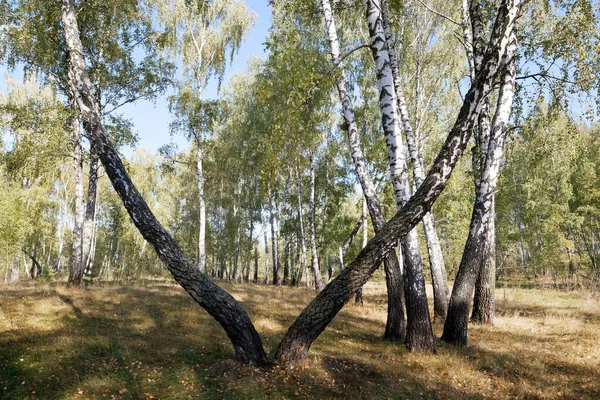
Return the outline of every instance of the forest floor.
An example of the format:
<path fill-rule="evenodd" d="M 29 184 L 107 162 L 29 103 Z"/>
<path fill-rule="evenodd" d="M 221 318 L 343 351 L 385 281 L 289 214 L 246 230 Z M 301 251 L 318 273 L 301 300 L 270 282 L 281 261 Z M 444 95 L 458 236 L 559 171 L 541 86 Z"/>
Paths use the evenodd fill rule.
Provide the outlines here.
<path fill-rule="evenodd" d="M 222 329 L 175 284 L 148 281 L 134 284 L 100 283 L 83 290 L 69 290 L 60 285 L 45 283 L 26 284 L 16 288 L 5 286 L 0 289 L 0 399 L 173 399 L 262 398 L 425 399 L 508 398 L 547 399 L 600 399 L 600 299 L 591 292 L 509 288 L 497 289 L 497 324 L 492 327 L 471 326 L 468 348 L 454 348 L 436 339 L 437 355 L 409 354 L 402 344 L 381 341 L 386 315 L 385 287 L 383 283 L 367 283 L 364 307 L 348 305 L 314 344 L 306 361 L 292 368 L 256 368 L 236 363 L 231 345 Z M 246 308 L 263 339 L 267 352 L 273 352 L 288 326 L 314 294 L 303 289 L 254 285 L 224 285 Z M 434 325 L 435 335 L 439 338 L 443 326 Z"/>

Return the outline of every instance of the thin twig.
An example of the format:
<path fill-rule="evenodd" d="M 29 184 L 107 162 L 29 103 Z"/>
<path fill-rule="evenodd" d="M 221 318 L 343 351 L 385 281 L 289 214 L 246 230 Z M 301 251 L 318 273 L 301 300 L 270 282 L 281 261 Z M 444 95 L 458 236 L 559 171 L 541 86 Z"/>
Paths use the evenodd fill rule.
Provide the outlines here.
<path fill-rule="evenodd" d="M 446 15 L 433 9 L 421 0 L 417 0 L 420 4 L 424 6 L 427 10 L 443 18 L 456 25 L 460 27 L 462 27 L 461 23 Z"/>

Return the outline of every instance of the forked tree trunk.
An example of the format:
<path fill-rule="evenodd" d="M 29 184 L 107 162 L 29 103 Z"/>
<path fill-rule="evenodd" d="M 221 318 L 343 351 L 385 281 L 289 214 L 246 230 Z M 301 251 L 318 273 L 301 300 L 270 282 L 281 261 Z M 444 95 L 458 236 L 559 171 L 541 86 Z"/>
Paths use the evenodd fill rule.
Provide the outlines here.
<path fill-rule="evenodd" d="M 222 325 L 233 345 L 239 361 L 260 365 L 268 363 L 260 338 L 247 314 L 237 301 L 198 270 L 197 266 L 187 259 L 177 244 L 155 217 L 129 177 L 119 157 L 107 136 L 102 124 L 100 107 L 94 96 L 83 53 L 73 0 L 62 0 L 62 19 L 65 39 L 68 51 L 68 74 L 71 85 L 74 89 L 74 98 L 81 113 L 83 124 L 113 186 L 121 198 L 132 220 L 142 235 L 154 248 L 158 256 L 170 271 L 176 281 L 187 291 L 189 295 Z"/>
<path fill-rule="evenodd" d="M 388 163 L 396 201 L 397 209 L 401 209 L 411 196 L 411 192 L 406 160 L 406 152 L 402 141 L 400 127 L 400 116 L 397 111 L 397 101 L 387 42 L 384 29 L 381 5 L 379 0 L 365 0 L 365 7 L 370 36 L 371 47 L 377 75 L 377 86 L 379 93 L 379 101 L 383 130 L 388 151 Z M 413 229 L 404 239 L 401 245 L 405 270 L 404 283 L 407 314 L 407 333 L 406 342 L 410 351 L 434 352 L 433 336 L 426 294 L 421 255 L 419 248 L 417 230 Z"/>
<path fill-rule="evenodd" d="M 389 60 L 392 71 L 398 112 L 407 143 L 407 149 L 411 162 L 415 184 L 417 188 L 421 185 L 425 177 L 425 173 L 416 138 L 412 128 L 401 81 L 396 52 L 392 38 L 389 20 L 389 6 L 387 0 L 383 0 L 381 4 L 382 18 L 386 41 L 389 53 Z M 436 231 L 432 213 L 427 213 L 423 219 L 423 225 L 430 264 L 434 297 L 434 318 L 443 322 L 446 316 L 449 297 L 449 292 L 446 271 L 440 242 Z"/>
<path fill-rule="evenodd" d="M 510 24 L 507 48 L 502 61 L 503 67 L 499 97 L 492 125 L 491 139 L 487 148 L 487 156 L 481 177 L 478 183 L 476 198 L 473 210 L 469 233 L 453 289 L 446 321 L 442 338 L 446 342 L 459 345 L 467 345 L 468 322 L 471 300 L 476 282 L 485 256 L 489 257 L 490 249 L 488 237 L 490 222 L 494 217 L 493 210 L 495 190 L 500 171 L 500 164 L 503 153 L 503 147 L 507 132 L 509 117 L 513 99 L 515 75 L 516 34 L 514 24 Z M 490 279 L 488 270 L 482 283 L 484 290 L 479 299 L 486 302 L 479 306 L 488 309 L 482 313 L 489 314 L 493 303 L 493 287 L 488 286 L 495 283 L 495 277 Z M 518 7 L 518 0 L 516 0 L 514 10 L 516 15 Z"/>
<path fill-rule="evenodd" d="M 517 8 L 512 0 L 505 0 L 499 8 L 487 52 L 480 71 L 466 95 L 455 123 L 422 185 L 405 205 L 369 242 L 354 261 L 343 270 L 341 274 L 313 299 L 291 326 L 277 348 L 275 359 L 282 364 L 293 362 L 304 358 L 313 342 L 327 326 L 356 291 L 366 283 L 378 266 L 394 247 L 425 215 L 446 185 L 455 166 L 462 155 L 467 145 L 481 107 L 482 100 L 492 87 L 492 79 L 496 74 L 500 60 L 506 49 L 506 38 L 517 13 Z"/>
<path fill-rule="evenodd" d="M 385 222 L 373 182 L 367 171 L 359 137 L 357 124 L 355 119 L 354 108 L 345 78 L 343 74 L 338 74 L 337 81 L 338 94 L 342 105 L 342 112 L 344 120 L 344 127 L 347 131 L 352 159 L 356 173 L 365 197 L 375 232 L 379 231 L 383 226 Z M 385 262 L 386 282 L 388 298 L 388 315 L 384 337 L 389 340 L 401 340 L 404 336 L 405 331 L 404 310 L 404 297 L 401 272 L 398 256 L 394 250 L 388 254 Z M 332 60 L 334 65 L 338 65 L 342 62 L 337 32 L 332 9 L 329 0 L 322 0 L 322 9 L 324 17 L 329 41 Z"/>

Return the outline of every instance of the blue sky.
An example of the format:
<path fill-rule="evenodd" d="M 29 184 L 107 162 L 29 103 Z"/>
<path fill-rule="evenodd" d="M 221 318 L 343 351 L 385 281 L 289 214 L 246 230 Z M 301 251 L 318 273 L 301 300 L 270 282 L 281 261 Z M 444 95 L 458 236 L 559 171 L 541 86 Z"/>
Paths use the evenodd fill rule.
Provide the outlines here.
<path fill-rule="evenodd" d="M 169 131 L 169 124 L 173 118 L 168 110 L 167 95 L 158 98 L 155 102 L 145 101 L 139 101 L 134 104 L 124 106 L 120 111 L 127 117 L 131 119 L 139 136 L 138 148 L 144 148 L 154 152 L 161 146 L 173 141 L 177 144 L 180 150 L 187 147 L 186 140 L 180 136 L 171 137 Z M 232 64 L 227 66 L 224 82 L 225 85 L 232 74 L 239 73 L 244 71 L 248 60 L 254 56 L 265 57 L 264 43 L 271 24 L 271 11 L 267 0 L 247 0 L 247 5 L 257 13 L 258 18 L 251 33 L 244 41 Z M 204 93 L 204 98 L 214 98 L 218 96 L 216 81 L 211 81 Z M 124 149 L 124 154 L 129 155 L 133 149 Z"/>
<path fill-rule="evenodd" d="M 168 93 L 152 102 L 141 100 L 133 104 L 127 105 L 119 109 L 119 112 L 130 118 L 139 137 L 138 148 L 144 148 L 154 152 L 160 147 L 172 141 L 178 144 L 179 149 L 187 147 L 186 140 L 180 136 L 176 136 L 172 140 L 169 131 L 169 125 L 173 118 L 168 109 L 167 99 Z M 267 0 L 246 0 L 247 5 L 255 11 L 258 17 L 252 32 L 245 39 L 232 64 L 227 66 L 224 82 L 225 85 L 232 74 L 243 72 L 249 59 L 257 56 L 265 59 L 266 54 L 264 45 L 271 23 L 271 11 Z M 4 66 L 0 64 L 0 91 L 4 92 L 6 88 L 6 74 L 11 73 L 18 78 L 22 76 L 22 72 L 18 69 L 12 72 L 8 71 Z M 204 98 L 214 98 L 218 96 L 216 81 L 211 81 L 204 93 Z M 134 149 L 123 149 L 124 155 L 130 155 Z"/>

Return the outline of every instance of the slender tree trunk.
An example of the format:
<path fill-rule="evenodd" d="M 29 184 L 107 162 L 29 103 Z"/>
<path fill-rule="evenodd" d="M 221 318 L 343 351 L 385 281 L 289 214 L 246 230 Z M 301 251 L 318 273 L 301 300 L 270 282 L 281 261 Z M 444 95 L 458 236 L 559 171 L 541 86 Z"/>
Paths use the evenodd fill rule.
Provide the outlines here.
<path fill-rule="evenodd" d="M 284 269 L 283 284 L 286 285 L 289 283 L 290 275 L 290 262 L 289 258 L 290 252 L 290 241 L 288 237 L 289 236 L 284 235 Z"/>
<path fill-rule="evenodd" d="M 362 204 L 362 213 L 361 218 L 363 229 L 363 234 L 362 249 L 364 249 L 368 242 L 368 235 L 367 212 L 367 206 L 366 199 L 363 195 Z M 362 288 L 358 289 L 355 295 L 355 304 L 359 304 L 363 305 L 363 297 Z M 340 269 L 343 270 L 343 268 Z"/>
<path fill-rule="evenodd" d="M 272 259 L 273 263 L 272 268 L 273 275 L 272 282 L 273 285 L 280 285 L 281 283 L 279 269 L 279 263 L 280 259 L 279 250 L 278 229 L 277 207 L 277 199 L 278 193 L 276 190 L 272 199 L 269 193 L 269 200 L 270 208 L 269 206 L 270 219 L 271 231 L 272 253 Z"/>
<path fill-rule="evenodd" d="M 400 116 L 397 111 L 397 101 L 387 42 L 383 24 L 382 9 L 379 0 L 365 0 L 366 14 L 370 35 L 371 48 L 376 67 L 380 109 L 382 124 L 388 150 L 388 163 L 396 201 L 398 211 L 410 199 L 411 193 L 404 147 L 401 136 L 400 127 Z M 422 269 L 422 260 L 419 248 L 417 230 L 413 229 L 406 237 L 402 243 L 403 260 L 405 268 L 404 289 L 406 298 L 407 320 L 407 333 L 406 342 L 410 351 L 434 352 L 433 336 L 425 288 L 424 277 Z"/>
<path fill-rule="evenodd" d="M 82 241 L 85 207 L 83 173 L 82 140 L 82 135 L 78 116 L 73 116 L 71 125 L 73 136 L 74 155 L 75 205 L 75 215 L 73 232 L 72 255 L 72 260 L 71 267 L 68 279 L 69 286 L 79 287 L 82 281 L 84 269 L 82 249 L 83 242 Z M 71 95 L 75 99 L 75 89 L 71 87 Z M 73 100 L 73 107 L 76 106 Z"/>
<path fill-rule="evenodd" d="M 93 150 L 91 148 L 89 171 L 87 201 L 85 205 L 85 213 L 83 225 L 82 242 L 82 261 L 85 270 L 89 264 L 90 258 L 92 251 L 93 237 L 95 221 L 98 175 L 99 161 Z"/>
<path fill-rule="evenodd" d="M 206 274 L 206 247 L 205 243 L 206 231 L 206 211 L 204 187 L 203 162 L 203 158 L 202 137 L 199 131 L 196 136 L 197 151 L 196 155 L 197 173 L 197 182 L 199 198 L 199 230 L 197 256 L 197 267 L 201 273 Z"/>
<path fill-rule="evenodd" d="M 268 225 L 267 221 L 264 221 L 263 224 L 264 227 L 263 232 L 264 239 L 265 253 L 265 278 L 264 283 L 267 284 L 269 283 L 269 251 L 267 233 L 267 229 Z"/>
<path fill-rule="evenodd" d="M 412 128 L 402 86 L 396 53 L 394 47 L 389 22 L 389 6 L 387 0 L 383 0 L 381 6 L 383 27 L 389 54 L 389 61 L 392 72 L 396 97 L 396 107 L 407 142 L 407 150 L 410 157 L 416 189 L 420 186 L 425 178 L 425 174 L 415 135 Z M 446 271 L 441 247 L 434 223 L 432 214 L 428 213 L 423 219 L 423 224 L 430 264 L 434 297 L 434 317 L 441 322 L 445 320 L 449 298 L 449 294 Z"/>
<path fill-rule="evenodd" d="M 340 272 L 344 269 L 344 257 L 352 243 L 354 238 L 360 229 L 363 224 L 363 218 L 362 216 L 357 222 L 351 232 L 348 238 L 343 245 L 339 247 L 339 254 L 338 259 Z M 366 245 L 366 240 L 363 246 Z M 366 220 L 366 214 L 365 217 Z"/>
<path fill-rule="evenodd" d="M 73 96 L 80 111 L 85 129 L 90 140 L 93 144 L 108 176 L 124 204 L 132 220 L 142 235 L 155 249 L 158 256 L 172 274 L 175 280 L 187 291 L 189 295 L 222 325 L 233 345 L 239 361 L 260 365 L 268 363 L 260 338 L 246 312 L 235 299 L 211 281 L 188 260 L 172 238 L 157 220 L 129 177 L 117 153 L 106 135 L 102 122 L 100 107 L 93 94 L 92 86 L 88 73 L 79 33 L 73 0 L 62 0 L 62 21 L 69 59 L 68 67 L 70 86 L 74 89 Z"/>
<path fill-rule="evenodd" d="M 495 190 L 500 171 L 500 164 L 503 154 L 503 147 L 508 128 L 508 121 L 512 105 L 514 91 L 515 73 L 516 34 L 514 24 L 511 24 L 506 53 L 502 57 L 503 70 L 498 102 L 492 125 L 491 141 L 487 147 L 487 155 L 483 171 L 477 187 L 476 201 L 473 210 L 469 234 L 457 276 L 454 285 L 447 318 L 442 338 L 445 342 L 461 345 L 467 345 L 468 320 L 470 304 L 476 282 L 485 258 L 495 258 L 495 253 L 490 256 L 490 252 L 494 250 L 486 241 L 491 221 L 494 217 L 493 210 Z M 478 317 L 487 319 L 493 310 L 493 293 L 494 287 L 489 286 L 495 282 L 495 273 L 488 270 L 483 280 L 479 306 L 480 310 L 476 312 Z"/>
<path fill-rule="evenodd" d="M 361 185 L 367 204 L 375 232 L 379 231 L 385 222 L 373 182 L 367 171 L 358 133 L 358 129 L 355 118 L 354 109 L 345 78 L 341 73 L 336 80 L 339 97 L 342 104 L 342 112 L 344 120 L 344 128 L 347 132 L 349 140 L 351 155 L 357 176 Z M 388 293 L 388 317 L 384 337 L 389 340 L 401 340 L 404 336 L 405 331 L 404 312 L 404 299 L 399 260 L 396 254 L 394 250 L 388 254 L 385 264 L 387 293 Z M 332 10 L 329 0 L 322 0 L 322 9 L 327 29 L 331 55 L 334 65 L 338 65 L 342 62 L 336 27 Z"/>
<path fill-rule="evenodd" d="M 310 183 L 309 206 L 309 226 L 311 246 L 311 262 L 315 284 L 315 288 L 319 293 L 323 288 L 324 286 L 320 271 L 319 260 L 317 250 L 317 245 L 315 227 L 316 226 L 315 219 L 315 182 L 314 161 L 311 156 L 310 165 Z"/>
<path fill-rule="evenodd" d="M 258 245 L 258 237 L 254 242 L 254 272 L 253 281 L 256 285 L 258 282 L 258 266 L 259 262 Z"/>
<path fill-rule="evenodd" d="M 310 275 L 308 274 L 307 255 L 306 239 L 303 215 L 302 190 L 302 183 L 300 174 L 297 168 L 296 170 L 298 189 L 298 214 L 300 229 L 301 258 L 301 263 L 299 267 L 299 270 L 297 282 L 298 286 L 300 284 L 303 272 L 307 273 L 306 274 L 306 288 L 308 289 L 310 286 Z"/>

